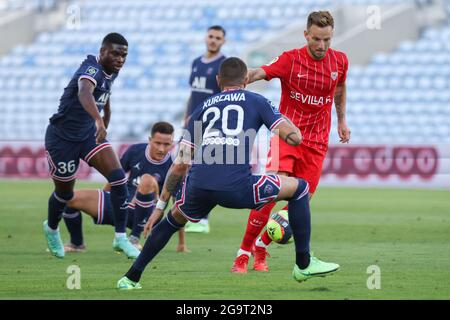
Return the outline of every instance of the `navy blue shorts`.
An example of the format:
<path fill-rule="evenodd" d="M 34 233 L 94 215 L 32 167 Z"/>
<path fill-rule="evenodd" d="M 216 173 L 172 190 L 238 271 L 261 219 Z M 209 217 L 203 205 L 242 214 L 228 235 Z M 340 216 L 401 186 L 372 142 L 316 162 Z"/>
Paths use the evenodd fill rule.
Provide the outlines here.
<path fill-rule="evenodd" d="M 102 190 L 97 190 L 99 195 L 98 200 L 98 217 L 93 219 L 95 224 L 105 225 L 109 225 L 114 226 L 114 213 L 111 200 L 110 193 L 106 191 Z M 128 207 L 128 212 L 127 227 L 132 229 L 133 225 L 134 217 L 135 211 L 134 213 L 135 208 L 133 204 L 129 202 Z"/>
<path fill-rule="evenodd" d="M 281 186 L 281 181 L 278 175 L 253 175 L 242 183 L 242 187 L 232 191 L 224 191 L 208 190 L 196 187 L 190 181 L 188 175 L 185 179 L 182 189 L 177 195 L 177 200 L 174 205 L 190 222 L 199 222 L 202 218 L 206 217 L 211 210 L 217 205 L 228 208 L 241 209 L 245 208 L 252 209 L 259 209 L 266 204 L 275 200 L 279 193 Z"/>
<path fill-rule="evenodd" d="M 83 159 L 88 164 L 92 157 L 100 151 L 108 147 L 112 146 L 105 140 L 99 145 L 96 144 L 96 139 L 94 135 L 83 141 L 79 142 L 70 141 L 62 139 L 55 134 L 53 127 L 49 125 L 46 132 L 45 139 L 45 144 L 46 154 L 49 165 L 50 174 L 55 180 L 64 181 L 64 182 L 74 180 L 79 164 L 79 159 Z"/>

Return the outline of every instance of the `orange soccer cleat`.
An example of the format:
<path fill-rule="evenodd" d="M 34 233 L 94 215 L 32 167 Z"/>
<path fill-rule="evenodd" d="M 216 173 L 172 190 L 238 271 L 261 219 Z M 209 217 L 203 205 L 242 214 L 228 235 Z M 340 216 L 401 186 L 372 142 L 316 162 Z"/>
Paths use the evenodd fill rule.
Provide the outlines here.
<path fill-rule="evenodd" d="M 254 245 L 252 249 L 252 255 L 254 256 L 254 260 L 253 269 L 257 271 L 259 271 L 268 272 L 269 270 L 268 265 L 266 259 L 267 256 L 270 256 L 266 248 Z"/>
<path fill-rule="evenodd" d="M 249 260 L 249 256 L 245 254 L 240 254 L 242 255 L 237 256 L 235 260 L 234 261 L 231 271 L 233 273 L 247 273 L 247 268 Z"/>

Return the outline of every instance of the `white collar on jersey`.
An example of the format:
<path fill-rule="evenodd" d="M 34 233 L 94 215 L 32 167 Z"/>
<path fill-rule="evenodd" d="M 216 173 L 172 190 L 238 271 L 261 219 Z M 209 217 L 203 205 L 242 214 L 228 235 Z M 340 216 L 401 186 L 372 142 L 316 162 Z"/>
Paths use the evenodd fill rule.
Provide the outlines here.
<path fill-rule="evenodd" d="M 165 163 L 170 157 L 170 151 L 161 161 L 157 161 L 151 158 L 150 155 L 150 147 L 148 144 L 145 150 L 145 154 L 146 158 L 151 164 L 160 165 Z"/>
<path fill-rule="evenodd" d="M 201 62 L 205 64 L 207 64 L 215 61 L 221 58 L 223 55 L 224 54 L 220 53 L 219 54 L 209 59 L 208 59 L 203 55 L 201 58 Z"/>

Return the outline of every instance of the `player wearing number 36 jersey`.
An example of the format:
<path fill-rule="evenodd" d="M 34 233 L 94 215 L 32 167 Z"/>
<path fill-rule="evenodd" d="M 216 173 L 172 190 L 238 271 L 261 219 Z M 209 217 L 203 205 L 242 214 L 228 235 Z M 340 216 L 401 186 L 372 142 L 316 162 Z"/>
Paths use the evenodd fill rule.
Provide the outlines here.
<path fill-rule="evenodd" d="M 45 147 L 49 165 L 50 174 L 53 180 L 55 188 L 48 201 L 48 218 L 43 224 L 45 237 L 51 254 L 59 258 L 63 258 L 65 254 L 58 227 L 65 204 L 74 197 L 74 187 L 77 168 L 81 159 L 98 170 L 108 181 L 111 187 L 111 199 L 115 224 L 115 236 L 113 242 L 113 248 L 118 251 L 122 251 L 130 258 L 136 258 L 139 252 L 130 242 L 126 236 L 127 208 L 127 200 L 128 194 L 126 186 L 127 179 L 117 156 L 106 139 L 106 131 L 110 117 L 110 99 L 111 89 L 114 81 L 125 62 L 128 51 L 128 42 L 123 36 L 117 33 L 110 33 L 103 39 L 100 53 L 97 57 L 90 55 L 83 61 L 72 77 L 61 98 L 58 110 L 50 119 L 50 123 L 47 128 L 45 138 Z M 99 115 L 103 111 L 104 116 Z"/>

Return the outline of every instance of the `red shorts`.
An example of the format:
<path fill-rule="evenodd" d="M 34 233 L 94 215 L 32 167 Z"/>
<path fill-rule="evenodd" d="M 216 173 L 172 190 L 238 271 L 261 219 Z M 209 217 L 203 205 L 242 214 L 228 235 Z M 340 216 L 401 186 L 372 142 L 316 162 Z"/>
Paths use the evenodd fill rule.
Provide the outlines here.
<path fill-rule="evenodd" d="M 271 140 L 266 169 L 267 172 L 287 172 L 291 176 L 297 177 L 306 180 L 309 184 L 310 193 L 314 193 L 319 182 L 322 171 L 323 162 L 326 155 L 326 151 L 320 151 L 302 144 L 298 146 L 291 146 L 286 143 L 277 136 L 273 136 Z"/>

